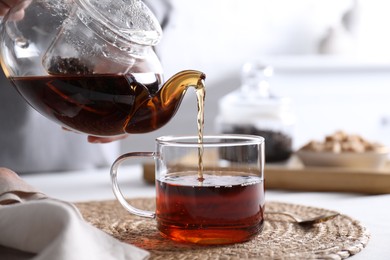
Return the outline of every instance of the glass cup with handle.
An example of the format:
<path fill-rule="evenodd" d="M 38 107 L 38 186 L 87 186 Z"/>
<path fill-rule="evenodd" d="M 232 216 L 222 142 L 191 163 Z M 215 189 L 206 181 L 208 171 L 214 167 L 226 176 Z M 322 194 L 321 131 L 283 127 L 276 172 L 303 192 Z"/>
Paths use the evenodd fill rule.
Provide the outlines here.
<path fill-rule="evenodd" d="M 164 136 L 156 139 L 156 148 L 154 152 L 133 152 L 120 155 L 111 167 L 111 177 L 113 190 L 115 195 L 122 206 L 131 213 L 139 216 L 156 219 L 158 232 L 163 236 L 176 241 L 208 245 L 237 243 L 249 240 L 259 234 L 263 227 L 265 202 L 264 193 L 264 138 L 259 136 L 239 135 L 217 135 L 213 136 L 204 136 L 201 143 L 197 136 Z M 148 157 L 154 159 L 155 167 L 156 206 L 155 212 L 142 210 L 134 207 L 127 202 L 119 186 L 117 177 L 120 166 L 124 161 L 139 157 Z"/>

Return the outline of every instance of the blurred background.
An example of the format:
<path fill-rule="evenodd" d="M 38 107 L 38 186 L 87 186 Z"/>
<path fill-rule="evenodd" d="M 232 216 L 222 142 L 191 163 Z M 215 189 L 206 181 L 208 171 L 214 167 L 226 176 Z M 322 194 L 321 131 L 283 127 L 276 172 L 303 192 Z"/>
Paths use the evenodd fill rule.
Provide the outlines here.
<path fill-rule="evenodd" d="M 218 103 L 221 97 L 241 86 L 241 70 L 244 63 L 252 61 L 259 61 L 274 67 L 274 74 L 270 81 L 272 91 L 277 95 L 289 97 L 293 100 L 293 109 L 296 119 L 293 131 L 293 148 L 298 148 L 311 139 L 322 139 L 325 135 L 337 130 L 341 130 L 362 135 L 368 139 L 390 145 L 390 49 L 390 38 L 386 29 L 390 24 L 390 2 L 383 0 L 330 0 L 326 1 L 310 0 L 212 0 L 189 0 L 185 1 L 171 0 L 172 9 L 169 22 L 162 40 L 157 49 L 165 70 L 165 79 L 184 69 L 194 69 L 202 71 L 207 75 L 206 83 L 205 134 L 215 133 L 215 119 L 218 114 Z M 122 152 L 153 150 L 155 137 L 167 134 L 197 134 L 196 121 L 197 108 L 195 92 L 190 88 L 176 116 L 164 127 L 156 132 L 129 137 L 122 144 Z"/>

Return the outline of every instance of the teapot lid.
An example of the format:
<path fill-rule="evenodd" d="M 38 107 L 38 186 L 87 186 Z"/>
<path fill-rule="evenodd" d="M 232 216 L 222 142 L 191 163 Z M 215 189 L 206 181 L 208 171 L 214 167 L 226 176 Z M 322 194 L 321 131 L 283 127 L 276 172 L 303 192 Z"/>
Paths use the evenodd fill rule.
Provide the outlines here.
<path fill-rule="evenodd" d="M 160 40 L 162 36 L 162 29 L 157 19 L 149 8 L 140 0 L 74 0 L 76 4 L 80 7 L 81 11 L 77 12 L 77 17 L 90 27 L 94 27 L 93 30 L 100 30 L 103 35 L 113 33 L 116 40 L 119 37 L 132 42 L 143 45 L 156 45 Z"/>

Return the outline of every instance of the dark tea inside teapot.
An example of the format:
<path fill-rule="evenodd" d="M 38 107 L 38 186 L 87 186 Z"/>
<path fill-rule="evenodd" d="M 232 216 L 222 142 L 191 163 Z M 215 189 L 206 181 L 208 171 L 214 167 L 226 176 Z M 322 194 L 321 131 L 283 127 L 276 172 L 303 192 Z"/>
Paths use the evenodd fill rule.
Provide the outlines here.
<path fill-rule="evenodd" d="M 149 9 L 141 1 L 135 0 L 110 1 L 86 0 L 63 1 L 39 0 L 26 1 L 10 10 L 1 25 L 1 64 L 6 75 L 26 101 L 40 113 L 70 129 L 96 136 L 112 136 L 127 133 L 145 133 L 159 128 L 169 121 L 176 112 L 187 89 L 192 86 L 198 88 L 203 87 L 204 74 L 197 71 L 182 71 L 163 84 L 161 65 L 152 47 L 160 40 L 162 33 L 159 24 Z M 15 14 L 20 12 L 22 7 L 25 15 L 16 19 Z"/>

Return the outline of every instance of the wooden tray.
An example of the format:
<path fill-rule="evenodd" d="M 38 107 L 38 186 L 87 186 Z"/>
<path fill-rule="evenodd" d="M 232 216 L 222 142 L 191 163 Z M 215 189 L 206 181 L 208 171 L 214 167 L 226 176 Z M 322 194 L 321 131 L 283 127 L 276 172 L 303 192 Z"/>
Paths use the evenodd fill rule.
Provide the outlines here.
<path fill-rule="evenodd" d="M 283 189 L 303 191 L 324 191 L 347 192 L 353 192 L 371 194 L 385 194 L 390 193 L 390 162 L 387 162 L 385 166 L 379 170 L 372 169 L 350 168 L 318 167 L 304 167 L 297 158 L 292 157 L 290 161 L 282 165 L 272 164 L 265 166 L 265 183 L 267 189 Z"/>
<path fill-rule="evenodd" d="M 380 170 L 354 168 L 314 167 L 304 167 L 299 160 L 299 159 L 293 156 L 288 162 L 281 164 L 267 164 L 265 167 L 265 183 L 266 189 L 280 189 L 302 191 L 321 191 L 344 192 L 350 192 L 370 194 L 386 194 L 390 193 L 390 162 L 387 162 L 385 166 Z M 150 183 L 154 183 L 154 164 L 143 164 L 144 175 L 144 179 Z"/>

